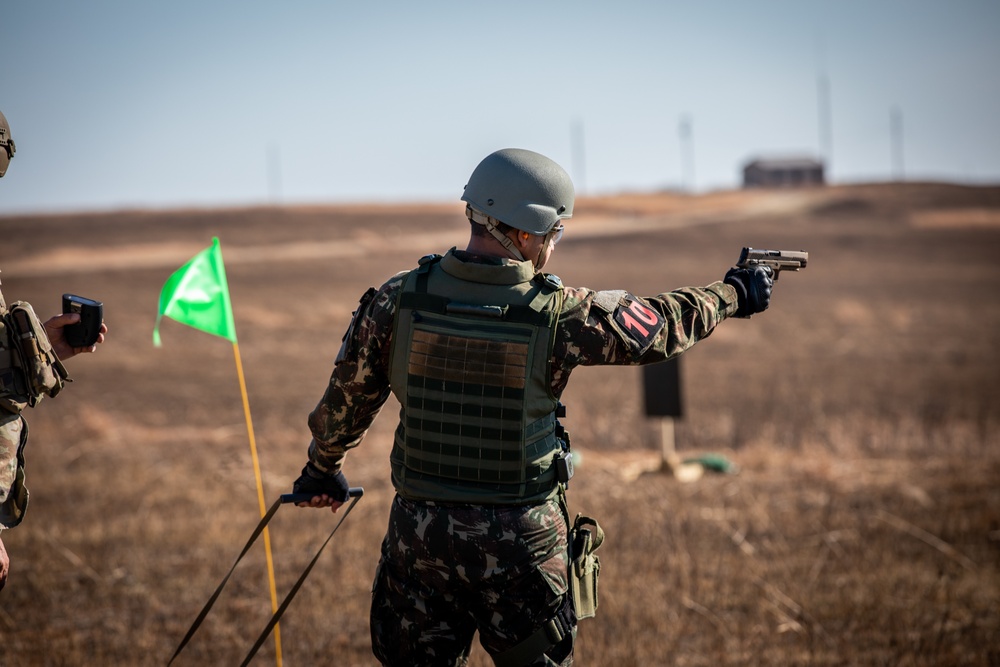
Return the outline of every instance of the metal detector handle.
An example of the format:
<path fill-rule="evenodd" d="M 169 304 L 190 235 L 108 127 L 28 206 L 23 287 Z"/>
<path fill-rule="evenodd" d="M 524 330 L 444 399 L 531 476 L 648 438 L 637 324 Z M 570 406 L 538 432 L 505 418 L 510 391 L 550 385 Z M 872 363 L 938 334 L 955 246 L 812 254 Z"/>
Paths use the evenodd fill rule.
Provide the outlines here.
<path fill-rule="evenodd" d="M 296 504 L 303 502 L 308 502 L 315 497 L 323 494 L 307 493 L 289 493 L 280 495 L 280 500 L 282 504 L 287 504 L 291 503 Z M 363 496 L 364 492 L 363 487 L 351 487 L 348 491 L 348 498 L 359 498 Z"/>
<path fill-rule="evenodd" d="M 353 498 L 350 503 L 346 503 L 346 509 L 340 514 L 340 518 L 311 561 L 290 590 L 241 664 L 241 667 L 246 667 L 250 662 L 275 626 L 310 572 L 318 560 L 324 549 L 334 536 L 339 528 L 363 495 L 363 488 L 358 487 L 349 489 L 349 496 Z M 306 501 L 317 494 L 285 494 L 281 499 L 289 498 L 292 503 L 297 496 Z"/>

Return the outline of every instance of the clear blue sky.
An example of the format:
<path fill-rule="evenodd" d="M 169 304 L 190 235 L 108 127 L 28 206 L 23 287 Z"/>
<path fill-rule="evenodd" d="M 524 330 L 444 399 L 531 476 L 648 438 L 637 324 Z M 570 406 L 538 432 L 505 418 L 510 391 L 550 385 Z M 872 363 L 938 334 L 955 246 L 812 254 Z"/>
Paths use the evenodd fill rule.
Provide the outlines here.
<path fill-rule="evenodd" d="M 388 1 L 122 0 L 8 0 L 0 5 L 0 107 L 10 122 L 19 153 L 0 184 L 0 214 L 18 212 L 343 201 L 457 200 L 476 162 L 494 149 L 511 146 L 544 152 L 567 168 L 582 191 L 593 194 L 693 185 L 698 191 L 738 186 L 740 166 L 754 155 L 821 154 L 819 74 L 829 81 L 832 181 L 888 180 L 893 174 L 890 109 L 901 111 L 905 177 L 1000 184 L 1000 0 L 622 0 Z M 681 119 L 690 118 L 693 169 L 684 165 Z"/>

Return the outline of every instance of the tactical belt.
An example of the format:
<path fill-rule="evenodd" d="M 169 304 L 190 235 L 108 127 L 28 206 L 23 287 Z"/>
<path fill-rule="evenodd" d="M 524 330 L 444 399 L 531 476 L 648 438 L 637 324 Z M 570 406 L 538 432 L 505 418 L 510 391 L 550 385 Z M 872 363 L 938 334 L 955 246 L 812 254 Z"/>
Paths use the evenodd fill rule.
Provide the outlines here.
<path fill-rule="evenodd" d="M 195 620 L 168 663 L 168 667 L 188 643 L 204 620 L 236 568 L 282 504 L 308 502 L 315 494 L 292 494 L 282 494 L 268 510 L 256 527 L 236 560 Z M 242 664 L 247 665 L 275 626 L 317 561 L 320 555 L 365 491 L 360 487 L 349 488 L 348 495 L 352 500 L 329 535 L 320 547 L 316 554 L 284 599 Z"/>

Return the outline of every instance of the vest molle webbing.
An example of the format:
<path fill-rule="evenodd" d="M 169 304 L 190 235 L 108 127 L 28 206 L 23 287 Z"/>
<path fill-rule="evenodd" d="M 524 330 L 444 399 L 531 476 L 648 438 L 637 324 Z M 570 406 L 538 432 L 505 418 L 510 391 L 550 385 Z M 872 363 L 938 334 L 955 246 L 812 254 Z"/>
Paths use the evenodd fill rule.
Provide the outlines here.
<path fill-rule="evenodd" d="M 395 481 L 402 495 L 416 499 L 478 504 L 531 502 L 551 496 L 558 488 L 552 459 L 561 448 L 555 434 L 556 399 L 551 395 L 549 373 L 554 323 L 558 313 L 558 288 L 539 280 L 512 290 L 510 286 L 475 284 L 477 303 L 464 303 L 445 296 L 470 295 L 469 282 L 443 271 L 437 260 L 425 263 L 410 275 L 401 294 L 394 341 L 391 385 L 402 407 L 391 459 Z M 427 292 L 433 274 L 434 293 Z"/>

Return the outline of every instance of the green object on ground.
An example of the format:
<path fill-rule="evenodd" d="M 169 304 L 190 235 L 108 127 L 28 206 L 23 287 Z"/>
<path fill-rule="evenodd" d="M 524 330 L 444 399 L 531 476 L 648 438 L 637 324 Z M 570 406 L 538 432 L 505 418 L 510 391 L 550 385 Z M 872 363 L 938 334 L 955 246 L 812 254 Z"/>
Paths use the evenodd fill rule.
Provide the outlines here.
<path fill-rule="evenodd" d="M 738 474 L 739 468 L 736 464 L 730 461 L 725 457 L 719 454 L 711 453 L 685 459 L 683 463 L 699 463 L 708 471 L 730 474 Z"/>

